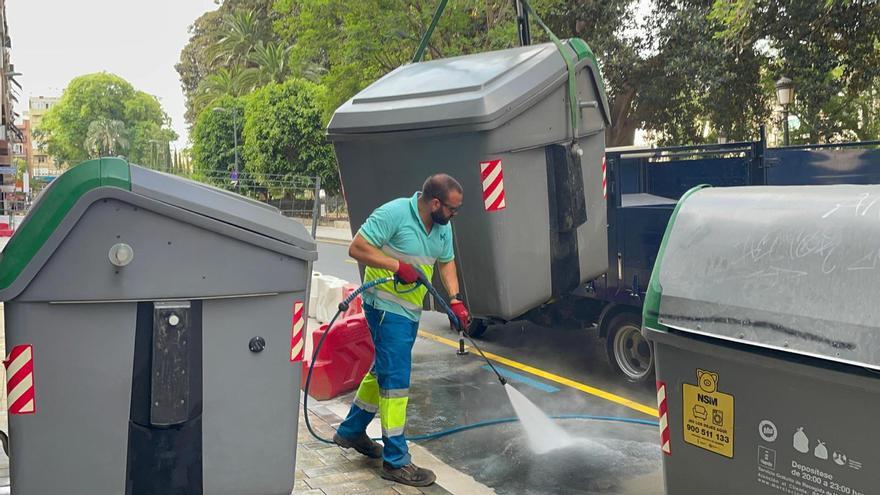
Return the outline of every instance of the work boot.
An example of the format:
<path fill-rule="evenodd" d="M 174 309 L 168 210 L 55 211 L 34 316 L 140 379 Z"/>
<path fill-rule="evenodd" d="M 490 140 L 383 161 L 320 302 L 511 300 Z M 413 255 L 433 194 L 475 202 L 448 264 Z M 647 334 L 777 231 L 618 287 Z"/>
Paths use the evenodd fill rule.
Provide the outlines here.
<path fill-rule="evenodd" d="M 377 442 L 370 439 L 366 433 L 362 433 L 354 439 L 347 439 L 336 433 L 333 438 L 334 443 L 341 447 L 346 449 L 353 448 L 358 452 L 368 457 L 377 459 L 382 457 L 383 449 L 382 445 Z"/>
<path fill-rule="evenodd" d="M 411 463 L 399 468 L 395 468 L 387 462 L 383 462 L 383 467 L 381 473 L 382 478 L 403 484 L 418 487 L 423 487 L 428 486 L 434 483 L 436 479 L 435 473 L 427 469 L 418 467 Z"/>

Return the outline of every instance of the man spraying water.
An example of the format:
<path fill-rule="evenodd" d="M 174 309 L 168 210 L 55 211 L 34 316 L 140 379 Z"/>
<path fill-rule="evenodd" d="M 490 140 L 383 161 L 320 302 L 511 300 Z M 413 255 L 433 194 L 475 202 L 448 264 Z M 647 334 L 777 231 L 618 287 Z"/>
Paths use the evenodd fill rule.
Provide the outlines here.
<path fill-rule="evenodd" d="M 458 181 L 446 174 L 437 174 L 426 178 L 421 191 L 408 198 L 395 199 L 377 208 L 364 223 L 350 245 L 349 255 L 365 266 L 364 283 L 395 275 L 399 283 L 389 282 L 379 285 L 363 293 L 364 311 L 375 346 L 375 359 L 372 370 L 362 380 L 349 413 L 332 440 L 343 448 L 353 448 L 360 453 L 373 458 L 383 458 L 382 478 L 413 486 L 426 486 L 435 482 L 436 476 L 431 470 L 418 467 L 412 463 L 404 433 L 412 360 L 411 352 L 416 338 L 422 305 L 427 289 L 415 283 L 419 280 L 419 270 L 430 280 L 437 262 L 442 282 L 451 296 L 450 307 L 466 328 L 471 317 L 459 293 L 459 283 L 454 258 L 452 231 L 449 221 L 456 215 L 462 204 L 463 190 Z M 384 447 L 368 437 L 366 427 L 379 412 Z"/>

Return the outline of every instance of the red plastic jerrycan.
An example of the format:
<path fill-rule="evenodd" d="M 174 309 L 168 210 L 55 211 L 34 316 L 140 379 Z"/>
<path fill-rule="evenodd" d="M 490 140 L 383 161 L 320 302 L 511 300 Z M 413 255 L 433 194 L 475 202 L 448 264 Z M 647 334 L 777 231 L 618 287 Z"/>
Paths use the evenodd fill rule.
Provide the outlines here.
<path fill-rule="evenodd" d="M 315 362 L 309 393 L 312 398 L 319 400 L 327 400 L 355 389 L 371 367 L 374 359 L 375 351 L 370 332 L 364 314 L 358 314 L 338 321 L 326 339 Z M 323 335 L 327 332 L 328 326 L 324 324 L 312 333 L 313 345 L 316 346 Z M 310 361 L 304 361 L 304 371 L 302 377 L 304 387 Z"/>

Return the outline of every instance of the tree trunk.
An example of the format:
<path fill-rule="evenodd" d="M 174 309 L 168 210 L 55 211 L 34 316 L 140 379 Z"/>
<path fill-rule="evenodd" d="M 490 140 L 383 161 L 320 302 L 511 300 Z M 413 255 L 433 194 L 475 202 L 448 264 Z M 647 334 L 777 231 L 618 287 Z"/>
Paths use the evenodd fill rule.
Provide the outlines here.
<path fill-rule="evenodd" d="M 612 147 L 632 145 L 634 141 L 634 135 L 638 125 L 638 121 L 632 117 L 633 109 L 632 104 L 636 94 L 635 88 L 627 86 L 611 103 L 611 111 L 612 127 L 606 131 L 606 147 Z"/>

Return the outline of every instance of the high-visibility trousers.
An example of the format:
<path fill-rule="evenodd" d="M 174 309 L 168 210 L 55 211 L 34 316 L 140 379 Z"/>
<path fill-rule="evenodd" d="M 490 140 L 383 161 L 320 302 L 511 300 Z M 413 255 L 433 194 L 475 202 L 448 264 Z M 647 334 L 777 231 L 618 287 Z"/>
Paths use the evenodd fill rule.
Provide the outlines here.
<path fill-rule="evenodd" d="M 364 432 L 378 411 L 380 418 L 384 448 L 383 460 L 396 468 L 409 464 L 411 460 L 404 434 L 412 363 L 412 349 L 418 332 L 418 322 L 397 314 L 378 310 L 365 303 L 364 312 L 375 345 L 375 358 L 372 369 L 361 382 L 353 404 L 348 415 L 337 431 L 341 437 L 352 439 Z"/>

